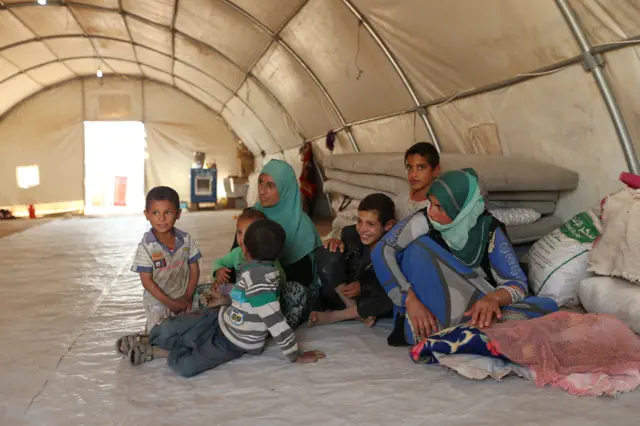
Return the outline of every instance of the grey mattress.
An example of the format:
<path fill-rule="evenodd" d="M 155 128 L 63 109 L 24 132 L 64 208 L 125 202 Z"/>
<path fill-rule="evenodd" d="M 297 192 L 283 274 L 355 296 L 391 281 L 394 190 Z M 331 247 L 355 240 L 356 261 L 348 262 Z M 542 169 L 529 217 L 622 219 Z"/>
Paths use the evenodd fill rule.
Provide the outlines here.
<path fill-rule="evenodd" d="M 565 168 L 536 160 L 518 157 L 494 156 L 462 154 L 445 154 L 441 154 L 441 166 L 444 171 L 470 167 L 474 168 L 479 174 L 483 186 L 488 192 L 541 191 L 563 191 L 572 190 L 577 187 L 579 178 L 578 174 Z M 402 179 L 406 176 L 404 161 L 404 153 L 358 153 L 356 154 L 338 154 L 325 157 L 323 163 L 325 170 L 331 169 L 360 174 L 373 174 L 396 177 Z"/>
<path fill-rule="evenodd" d="M 362 182 L 357 179 L 351 179 L 350 183 L 337 178 L 338 176 L 342 178 L 349 178 L 355 175 L 350 173 L 332 171 L 331 173 L 327 172 L 327 176 L 336 177 L 327 181 L 324 185 L 324 191 L 328 193 L 333 193 L 342 194 L 357 199 L 361 199 L 372 193 L 379 192 L 384 193 L 392 198 L 399 193 L 392 190 L 394 187 L 399 189 L 402 184 L 402 191 L 406 191 L 407 187 L 406 181 L 401 181 L 400 179 L 388 176 L 372 175 L 359 175 L 362 176 L 372 176 L 376 180 L 370 180 L 361 185 L 353 182 Z M 517 198 L 517 193 L 511 193 L 506 197 L 504 192 L 497 195 L 489 192 L 487 204 L 488 208 L 530 208 L 538 212 L 543 215 L 549 215 L 555 213 L 555 201 L 545 200 L 536 200 L 535 196 L 531 196 L 527 192 L 521 193 L 523 198 Z M 553 199 L 557 198 L 557 193 L 544 193 L 548 194 L 547 198 Z"/>
<path fill-rule="evenodd" d="M 507 231 L 509 238 L 513 244 L 522 244 L 535 241 L 554 230 L 560 227 L 563 223 L 561 219 L 555 216 L 545 216 L 533 224 L 507 227 Z"/>

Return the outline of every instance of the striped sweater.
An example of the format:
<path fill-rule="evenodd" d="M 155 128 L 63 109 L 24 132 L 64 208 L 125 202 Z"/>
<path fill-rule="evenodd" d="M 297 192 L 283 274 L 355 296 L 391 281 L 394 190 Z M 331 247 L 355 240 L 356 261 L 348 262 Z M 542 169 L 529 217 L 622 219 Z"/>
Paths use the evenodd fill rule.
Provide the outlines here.
<path fill-rule="evenodd" d="M 297 359 L 299 352 L 295 334 L 286 322 L 281 310 L 278 299 L 279 293 L 279 272 L 274 263 L 253 261 L 242 264 L 238 269 L 239 278 L 230 295 L 232 302 L 230 306 L 222 307 L 219 312 L 219 321 L 222 332 L 232 343 L 250 353 L 259 354 L 263 349 L 269 333 L 274 339 L 288 359 L 293 362 Z"/>

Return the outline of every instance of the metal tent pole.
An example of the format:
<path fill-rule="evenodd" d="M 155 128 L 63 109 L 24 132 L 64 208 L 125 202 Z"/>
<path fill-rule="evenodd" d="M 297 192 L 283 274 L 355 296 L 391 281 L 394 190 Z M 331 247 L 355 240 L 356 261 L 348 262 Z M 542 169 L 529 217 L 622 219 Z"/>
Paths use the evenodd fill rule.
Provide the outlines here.
<path fill-rule="evenodd" d="M 377 32 L 371 25 L 366 18 L 350 0 L 342 0 L 343 3 L 363 25 L 387 58 L 390 63 L 400 78 L 403 84 L 409 93 L 415 106 L 420 107 L 421 104 L 414 89 L 404 71 L 384 41 Z M 427 116 L 427 107 L 418 109 L 418 114 L 423 122 L 429 134 L 436 149 L 441 153 L 441 147 L 435 131 Z"/>
<path fill-rule="evenodd" d="M 250 20 L 263 31 L 271 37 L 273 42 L 280 44 L 296 61 L 313 81 L 329 103 L 340 122 L 346 134 L 353 149 L 356 153 L 360 152 L 359 147 L 344 116 L 325 86 L 319 79 L 315 73 L 301 57 L 290 47 L 286 41 L 281 38 L 279 34 L 284 28 L 274 32 L 264 25 L 264 24 L 242 8 L 229 0 L 223 0 L 226 4 Z M 302 7 L 298 10 L 294 16 L 289 19 L 285 26 L 303 9 L 307 2 L 305 2 Z M 249 69 L 249 74 L 252 72 Z"/>
<path fill-rule="evenodd" d="M 603 57 L 599 54 L 593 54 L 592 50 L 592 46 L 583 30 L 577 17 L 567 0 L 555 0 L 558 7 L 570 28 L 578 43 L 583 55 L 583 65 L 587 71 L 591 71 L 595 79 L 611 117 L 630 171 L 635 174 L 640 174 L 640 166 L 633 142 L 620 110 L 603 69 L 604 63 Z"/>

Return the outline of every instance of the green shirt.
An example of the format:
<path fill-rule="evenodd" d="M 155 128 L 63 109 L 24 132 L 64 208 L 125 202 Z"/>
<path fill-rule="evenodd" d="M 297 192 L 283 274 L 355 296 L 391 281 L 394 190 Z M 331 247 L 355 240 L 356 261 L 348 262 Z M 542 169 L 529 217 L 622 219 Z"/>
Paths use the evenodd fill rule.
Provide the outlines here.
<path fill-rule="evenodd" d="M 232 250 L 226 255 L 214 261 L 212 267 L 212 274 L 215 274 L 216 271 L 222 268 L 228 268 L 237 270 L 240 265 L 246 262 L 241 247 L 237 247 Z M 286 283 L 286 277 L 283 269 L 279 261 L 275 261 L 275 265 L 279 272 L 280 288 L 282 289 Z"/>

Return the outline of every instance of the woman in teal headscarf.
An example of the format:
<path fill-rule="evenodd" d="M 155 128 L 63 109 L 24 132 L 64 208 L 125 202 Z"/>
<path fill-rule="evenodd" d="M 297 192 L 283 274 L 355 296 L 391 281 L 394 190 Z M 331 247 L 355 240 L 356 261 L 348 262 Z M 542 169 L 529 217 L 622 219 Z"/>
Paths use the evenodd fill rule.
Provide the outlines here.
<path fill-rule="evenodd" d="M 286 235 L 285 246 L 280 260 L 288 280 L 296 281 L 308 288 L 313 282 L 315 275 L 315 250 L 322 244 L 316 228 L 311 220 L 303 210 L 299 186 L 294 170 L 288 163 L 280 160 L 271 160 L 263 168 L 259 177 L 258 186 L 259 201 L 253 208 L 262 212 L 270 219 L 278 223 L 284 228 Z"/>
<path fill-rule="evenodd" d="M 299 186 L 293 168 L 286 162 L 279 160 L 271 160 L 264 167 L 259 175 L 258 188 L 259 201 L 251 208 L 264 213 L 266 217 L 280 224 L 286 232 L 286 239 L 283 252 L 279 260 L 285 274 L 286 284 L 282 289 L 280 299 L 283 312 L 288 323 L 292 327 L 296 327 L 307 319 L 308 315 L 319 299 L 320 285 L 316 277 L 315 254 L 317 248 L 321 245 L 320 238 L 314 225 L 311 220 L 303 210 Z M 237 240 L 233 247 L 237 247 Z"/>
<path fill-rule="evenodd" d="M 490 326 L 494 320 L 534 318 L 557 310 L 557 305 L 551 299 L 528 296 L 528 282 L 502 224 L 487 212 L 475 169 L 465 169 L 445 172 L 433 182 L 428 192 L 429 205 L 426 209 L 403 221 L 390 231 L 372 253 L 372 261 L 377 275 L 395 306 L 396 327 L 389 339 L 389 345 L 413 344 L 439 330 L 467 321 L 481 328 Z"/>

